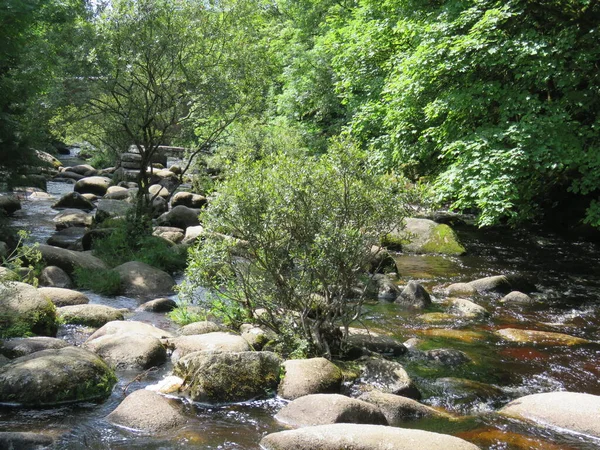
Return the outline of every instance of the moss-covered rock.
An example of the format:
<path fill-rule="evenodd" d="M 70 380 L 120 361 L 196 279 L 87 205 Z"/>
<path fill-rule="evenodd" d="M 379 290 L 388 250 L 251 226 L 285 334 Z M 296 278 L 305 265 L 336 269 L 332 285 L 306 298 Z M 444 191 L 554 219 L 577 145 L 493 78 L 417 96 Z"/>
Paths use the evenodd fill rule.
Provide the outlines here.
<path fill-rule="evenodd" d="M 214 403 L 225 403 L 245 401 L 272 396 L 276 390 L 280 376 L 281 361 L 278 356 L 271 352 L 213 352 L 204 351 L 188 354 L 179 360 L 174 369 L 174 374 L 185 380 L 184 391 L 192 400 L 196 401 Z"/>
<path fill-rule="evenodd" d="M 460 242 L 454 230 L 447 225 L 443 224 L 439 224 L 431 220 L 427 219 L 407 218 L 403 229 L 398 229 L 388 234 L 382 238 L 382 243 L 389 248 L 396 249 L 412 253 L 430 253 L 452 255 L 461 255 L 466 252 L 465 248 Z"/>
<path fill-rule="evenodd" d="M 100 327 L 109 322 L 116 321 L 124 319 L 124 309 L 118 309 L 103 305 L 93 304 L 83 304 L 81 305 L 74 305 L 61 307 L 57 309 L 57 313 L 63 323 L 70 324 L 77 324 L 95 327 Z"/>
<path fill-rule="evenodd" d="M 0 337 L 4 338 L 13 337 L 21 337 L 34 334 L 48 336 L 55 336 L 57 329 L 57 322 L 56 309 L 50 300 L 40 294 L 35 287 L 23 283 L 11 281 L 0 283 Z"/>
<path fill-rule="evenodd" d="M 283 398 L 292 400 L 307 395 L 321 393 L 339 393 L 343 379 L 342 371 L 335 365 L 331 362 L 324 358 L 310 358 L 312 359 L 294 360 L 289 360 L 284 363 L 285 375 L 278 389 L 279 395 Z"/>
<path fill-rule="evenodd" d="M 60 349 L 54 349 L 41 351 L 15 359 L 10 363 L 0 368 L 0 402 L 21 404 L 27 406 L 46 406 L 83 401 L 96 401 L 105 399 L 109 396 L 117 380 L 114 373 L 102 359 L 91 352 L 81 348 L 73 347 L 67 347 Z"/>

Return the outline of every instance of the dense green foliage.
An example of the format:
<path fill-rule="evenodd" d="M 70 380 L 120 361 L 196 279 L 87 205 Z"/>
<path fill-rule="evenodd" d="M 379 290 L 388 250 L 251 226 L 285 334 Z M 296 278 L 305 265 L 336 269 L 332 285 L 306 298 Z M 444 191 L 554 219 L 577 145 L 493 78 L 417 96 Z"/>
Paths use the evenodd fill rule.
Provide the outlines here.
<path fill-rule="evenodd" d="M 211 288 L 208 298 L 195 299 L 215 312 L 241 313 L 283 336 L 292 350 L 304 346 L 308 354 L 339 355 L 343 347 L 350 323 L 360 318 L 365 292 L 358 282 L 372 259 L 371 248 L 402 219 L 404 212 L 400 198 L 391 185 L 372 173 L 363 156 L 347 141 L 332 142 L 327 155 L 316 157 L 293 151 L 265 154 L 260 158 L 241 159 L 232 167 L 228 178 L 218 189 L 218 195 L 201 216 L 207 238 L 191 252 L 187 275 L 188 285 L 183 294 L 194 295 L 199 285 Z"/>
<path fill-rule="evenodd" d="M 78 288 L 92 291 L 99 294 L 112 296 L 117 295 L 121 292 L 121 287 L 120 276 L 118 272 L 109 269 L 93 270 L 81 268 L 76 268 L 73 274 L 73 278 L 75 283 Z"/>

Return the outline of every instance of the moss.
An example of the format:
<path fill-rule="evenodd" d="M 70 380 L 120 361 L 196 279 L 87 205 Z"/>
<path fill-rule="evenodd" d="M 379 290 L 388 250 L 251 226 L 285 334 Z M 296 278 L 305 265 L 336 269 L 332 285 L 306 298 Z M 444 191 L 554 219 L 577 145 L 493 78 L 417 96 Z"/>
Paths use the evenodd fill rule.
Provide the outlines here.
<path fill-rule="evenodd" d="M 438 224 L 432 231 L 430 239 L 422 246 L 423 252 L 430 253 L 437 253 L 460 256 L 466 253 L 466 249 L 461 245 L 455 232 L 447 225 L 443 224 Z"/>
<path fill-rule="evenodd" d="M 18 315 L 6 315 L 0 316 L 0 338 L 27 337 L 34 335 L 51 336 L 55 336 L 58 328 L 58 323 L 56 313 L 56 307 L 49 299 L 43 308 L 33 311 L 28 314 Z"/>

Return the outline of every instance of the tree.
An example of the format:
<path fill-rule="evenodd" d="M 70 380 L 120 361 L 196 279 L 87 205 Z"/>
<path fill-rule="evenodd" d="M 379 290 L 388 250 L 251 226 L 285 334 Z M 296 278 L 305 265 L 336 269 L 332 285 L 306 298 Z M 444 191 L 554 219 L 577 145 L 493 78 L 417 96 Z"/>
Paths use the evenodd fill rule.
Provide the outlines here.
<path fill-rule="evenodd" d="M 197 0 L 116 0 L 96 20 L 96 42 L 90 57 L 94 59 L 96 73 L 87 78 L 89 93 L 84 119 L 94 121 L 104 144 L 116 142 L 120 145 L 127 140 L 136 147 L 141 157 L 141 166 L 136 217 L 140 218 L 146 212 L 149 202 L 148 193 L 150 174 L 146 171 L 160 145 L 167 144 L 178 137 L 194 135 L 192 158 L 198 153 L 210 149 L 231 123 L 253 107 L 261 87 L 257 80 L 261 73 L 259 52 L 254 38 L 249 3 L 243 1 L 221 2 L 213 5 Z M 243 36 L 248 40 L 244 45 L 240 42 Z"/>
<path fill-rule="evenodd" d="M 184 294 L 193 299 L 200 286 L 210 289 L 209 300 L 195 299 L 214 311 L 244 315 L 277 333 L 291 349 L 314 355 L 337 356 L 344 351 L 349 324 L 360 319 L 365 298 L 364 290 L 356 290 L 372 258 L 372 246 L 378 243 L 380 237 L 402 221 L 404 210 L 400 197 L 385 180 L 372 174 L 362 155 L 348 142 L 333 142 L 328 153 L 320 157 L 312 157 L 303 152 L 278 152 L 255 159 L 241 159 L 233 168 L 228 178 L 218 189 L 218 195 L 201 216 L 207 238 L 191 250 Z"/>

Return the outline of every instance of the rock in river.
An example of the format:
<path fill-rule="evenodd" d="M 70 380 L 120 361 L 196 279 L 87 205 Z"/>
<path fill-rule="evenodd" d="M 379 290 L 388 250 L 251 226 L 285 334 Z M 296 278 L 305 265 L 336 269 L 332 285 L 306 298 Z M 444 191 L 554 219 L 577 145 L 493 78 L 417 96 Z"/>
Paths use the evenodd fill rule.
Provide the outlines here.
<path fill-rule="evenodd" d="M 49 336 L 54 336 L 57 330 L 56 313 L 55 306 L 34 287 L 24 283 L 12 281 L 5 281 L 0 284 L 0 337 L 19 337 L 30 333 Z"/>
<path fill-rule="evenodd" d="M 311 394 L 324 393 L 339 393 L 343 377 L 341 370 L 331 362 L 324 358 L 311 358 L 311 359 L 286 360 L 283 365 L 285 375 L 278 389 L 278 394 L 283 398 L 293 400 L 300 397 Z"/>
<path fill-rule="evenodd" d="M 496 334 L 501 337 L 509 341 L 523 343 L 553 346 L 565 346 L 589 344 L 591 341 L 562 333 L 532 330 L 508 328 L 497 330 Z"/>
<path fill-rule="evenodd" d="M 108 366 L 100 357 L 85 349 L 74 347 L 66 347 L 61 349 L 44 350 L 21 357 L 0 368 L 0 402 L 7 402 L 21 404 L 27 406 L 47 406 L 80 401 L 92 401 L 103 400 L 109 396 L 116 381 L 114 374 Z"/>
<path fill-rule="evenodd" d="M 175 283 L 173 279 L 168 273 L 138 261 L 131 261 L 118 266 L 114 270 L 120 275 L 121 283 L 125 294 L 136 296 L 150 296 L 155 297 L 158 295 L 168 295 L 172 294 Z"/>

